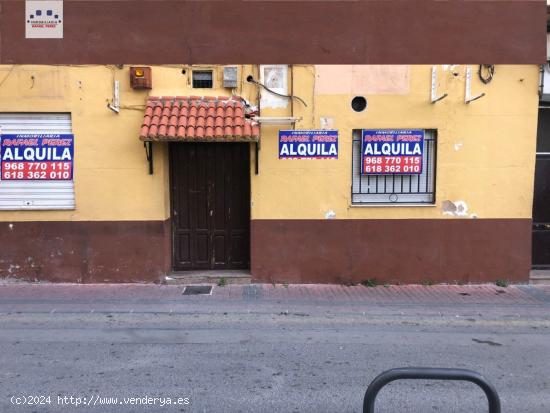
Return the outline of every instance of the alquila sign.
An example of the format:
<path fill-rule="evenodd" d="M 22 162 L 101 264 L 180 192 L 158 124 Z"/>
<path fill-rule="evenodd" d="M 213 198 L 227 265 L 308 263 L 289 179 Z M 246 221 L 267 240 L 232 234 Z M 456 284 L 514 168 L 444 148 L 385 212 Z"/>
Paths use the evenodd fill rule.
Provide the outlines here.
<path fill-rule="evenodd" d="M 73 170 L 74 138 L 72 134 L 2 134 L 0 138 L 0 167 L 2 180 L 72 180 Z"/>
<path fill-rule="evenodd" d="M 338 159 L 338 130 L 279 130 L 279 159 Z"/>
<path fill-rule="evenodd" d="M 385 130 L 362 130 L 361 155 L 361 173 L 365 175 L 396 174 L 421 174 L 422 170 L 424 147 L 424 130 Z"/>

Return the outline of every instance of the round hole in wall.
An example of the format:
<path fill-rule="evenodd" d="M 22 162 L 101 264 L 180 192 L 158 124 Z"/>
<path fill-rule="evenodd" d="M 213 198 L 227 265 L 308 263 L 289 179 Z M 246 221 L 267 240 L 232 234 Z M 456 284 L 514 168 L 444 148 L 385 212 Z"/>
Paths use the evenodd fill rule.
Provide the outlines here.
<path fill-rule="evenodd" d="M 184 76 L 186 73 L 186 69 L 182 69 L 181 72 Z"/>
<path fill-rule="evenodd" d="M 365 110 L 367 106 L 367 101 L 365 97 L 361 96 L 357 96 L 352 99 L 351 104 L 353 110 L 357 112 L 361 112 Z"/>

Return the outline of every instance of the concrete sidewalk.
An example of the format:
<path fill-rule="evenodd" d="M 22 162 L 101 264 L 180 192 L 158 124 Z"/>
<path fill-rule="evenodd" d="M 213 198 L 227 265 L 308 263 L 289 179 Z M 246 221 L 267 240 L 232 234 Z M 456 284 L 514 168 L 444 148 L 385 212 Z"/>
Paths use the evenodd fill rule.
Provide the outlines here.
<path fill-rule="evenodd" d="M 224 305 L 258 304 L 267 305 L 283 304 L 296 305 L 312 305 L 335 308 L 343 308 L 387 306 L 412 306 L 428 308 L 443 307 L 454 307 L 465 308 L 476 306 L 493 308 L 509 306 L 531 308 L 546 308 L 550 306 L 550 286 L 515 285 L 506 287 L 499 287 L 493 284 L 475 285 L 434 285 L 378 286 L 374 287 L 330 285 L 286 285 L 258 284 L 217 286 L 213 284 L 211 295 L 182 295 L 186 286 L 145 284 L 61 284 L 39 283 L 2 283 L 0 287 L 0 312 L 23 311 L 132 311 L 176 312 L 194 306 L 218 308 Z"/>

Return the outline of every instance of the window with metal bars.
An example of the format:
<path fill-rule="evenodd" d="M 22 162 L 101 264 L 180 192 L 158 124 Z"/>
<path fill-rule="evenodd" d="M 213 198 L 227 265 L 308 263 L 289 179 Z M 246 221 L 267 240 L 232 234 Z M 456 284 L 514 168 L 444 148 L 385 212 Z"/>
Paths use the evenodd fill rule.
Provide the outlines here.
<path fill-rule="evenodd" d="M 192 78 L 193 88 L 213 88 L 213 71 L 193 71 Z"/>
<path fill-rule="evenodd" d="M 352 179 L 351 196 L 353 205 L 392 204 L 433 204 L 435 200 L 436 168 L 436 149 L 437 131 L 432 129 L 424 130 L 424 151 L 422 173 L 417 175 L 361 175 L 361 149 L 362 129 L 354 129 L 352 145 Z"/>

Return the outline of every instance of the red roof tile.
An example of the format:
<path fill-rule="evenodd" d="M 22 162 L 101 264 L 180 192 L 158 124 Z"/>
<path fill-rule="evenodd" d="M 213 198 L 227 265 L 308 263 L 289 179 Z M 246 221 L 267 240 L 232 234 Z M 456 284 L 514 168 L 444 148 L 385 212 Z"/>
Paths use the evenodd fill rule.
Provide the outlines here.
<path fill-rule="evenodd" d="M 260 132 L 260 128 L 258 123 L 254 122 L 256 123 L 252 124 L 252 131 L 251 136 L 259 136 Z"/>
<path fill-rule="evenodd" d="M 175 138 L 176 134 L 176 130 L 175 126 L 169 126 L 167 136 L 171 138 Z"/>
<path fill-rule="evenodd" d="M 167 130 L 166 125 L 161 124 L 159 128 L 158 135 L 162 137 L 165 137 L 167 133 L 166 134 Z"/>
<path fill-rule="evenodd" d="M 198 110 L 198 112 L 197 116 L 203 118 L 206 116 L 206 107 L 202 105 L 201 105 Z"/>
<path fill-rule="evenodd" d="M 250 124 L 246 123 L 244 126 L 244 134 L 247 135 L 251 135 L 251 128 Z"/>
<path fill-rule="evenodd" d="M 147 136 L 148 134 L 149 127 L 144 125 L 143 127 L 142 125 L 140 136 Z"/>
<path fill-rule="evenodd" d="M 247 140 L 254 141 L 259 139 L 260 129 L 258 124 L 250 119 L 245 117 L 245 113 L 249 116 L 239 97 L 206 97 L 194 96 L 186 97 L 179 96 L 175 97 L 149 97 L 146 107 L 140 131 L 140 140 L 202 140 L 215 138 L 217 140 Z"/>

